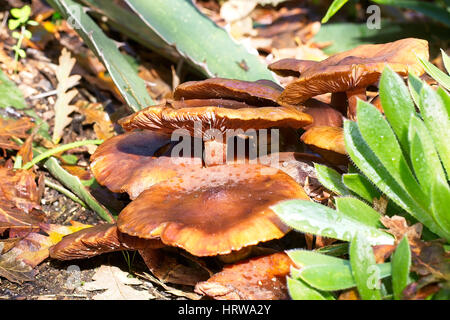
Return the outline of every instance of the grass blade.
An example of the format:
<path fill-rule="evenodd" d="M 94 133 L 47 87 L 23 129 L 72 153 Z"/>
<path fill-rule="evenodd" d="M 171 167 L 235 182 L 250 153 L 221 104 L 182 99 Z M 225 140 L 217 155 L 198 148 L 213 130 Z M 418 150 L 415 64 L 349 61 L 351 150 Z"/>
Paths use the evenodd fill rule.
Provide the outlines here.
<path fill-rule="evenodd" d="M 425 70 L 429 75 L 443 86 L 446 90 L 450 90 L 450 77 L 435 66 L 431 63 L 422 59 L 423 58 L 418 58 L 423 66 Z"/>
<path fill-rule="evenodd" d="M 174 46 L 181 56 L 185 57 L 194 67 L 209 77 L 220 77 L 252 81 L 263 79 L 275 80 L 272 74 L 261 61 L 257 55 L 249 53 L 245 47 L 236 43 L 225 30 L 219 27 L 212 21 L 201 13 L 191 1 L 169 0 L 125 0 L 128 4 L 143 21 L 170 46 Z"/>
<path fill-rule="evenodd" d="M 61 13 L 64 18 L 70 20 L 74 28 L 89 47 L 103 63 L 127 104 L 135 112 L 149 105 L 154 104 L 147 91 L 145 83 L 136 73 L 128 62 L 118 49 L 116 44 L 113 40 L 109 39 L 90 17 L 85 13 L 84 8 L 77 3 L 71 0 L 48 0 L 49 4 Z"/>
<path fill-rule="evenodd" d="M 330 18 L 336 14 L 348 1 L 349 0 L 334 0 L 333 2 L 328 9 L 327 13 L 325 15 L 321 21 L 323 24 L 328 22 Z"/>

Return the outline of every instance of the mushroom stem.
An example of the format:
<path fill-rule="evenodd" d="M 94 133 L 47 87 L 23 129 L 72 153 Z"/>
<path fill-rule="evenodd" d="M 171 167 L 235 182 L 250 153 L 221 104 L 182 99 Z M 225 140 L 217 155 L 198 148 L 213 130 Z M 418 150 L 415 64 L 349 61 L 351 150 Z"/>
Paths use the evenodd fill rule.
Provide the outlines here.
<path fill-rule="evenodd" d="M 205 166 L 208 167 L 217 165 L 221 165 L 226 163 L 227 151 L 227 144 L 216 140 L 209 140 L 204 142 L 204 154 L 203 159 L 204 157 Z"/>
<path fill-rule="evenodd" d="M 347 98 L 345 92 L 336 92 L 331 94 L 331 98 L 330 105 L 334 108 L 339 111 L 343 114 L 345 115 L 346 114 L 347 104 Z"/>
<path fill-rule="evenodd" d="M 367 101 L 366 90 L 366 88 L 359 88 L 346 92 L 347 97 L 348 101 L 347 117 L 351 120 L 356 120 L 357 103 L 358 99 L 365 101 Z"/>

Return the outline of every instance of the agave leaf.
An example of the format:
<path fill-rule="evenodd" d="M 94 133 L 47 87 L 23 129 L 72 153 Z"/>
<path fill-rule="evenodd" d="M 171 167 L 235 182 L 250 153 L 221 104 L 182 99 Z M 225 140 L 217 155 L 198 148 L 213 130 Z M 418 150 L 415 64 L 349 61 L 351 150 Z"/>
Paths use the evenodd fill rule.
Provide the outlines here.
<path fill-rule="evenodd" d="M 236 43 L 225 30 L 219 27 L 212 21 L 201 13 L 191 1 L 167 0 L 125 0 L 128 4 L 145 23 L 168 44 L 173 47 L 197 69 L 210 77 L 221 77 L 252 81 L 263 79 L 275 80 L 272 74 L 260 60 L 257 54 L 252 54 L 242 45 Z"/>
<path fill-rule="evenodd" d="M 445 181 L 445 173 L 443 169 L 436 150 L 434 146 L 433 141 L 423 121 L 417 117 L 413 117 L 410 122 L 409 131 L 410 156 L 412 165 L 416 176 L 422 188 L 428 196 L 429 200 L 431 195 L 431 189 L 433 181 L 433 178 L 438 176 Z"/>
<path fill-rule="evenodd" d="M 380 97 L 384 112 L 401 145 L 403 150 L 407 153 L 409 152 L 408 136 L 409 120 L 412 116 L 416 114 L 413 100 L 411 98 L 409 91 L 402 78 L 388 66 L 383 71 L 380 81 Z"/>
<path fill-rule="evenodd" d="M 300 200 L 288 200 L 277 204 L 271 207 L 271 208 L 285 224 L 298 231 L 346 241 L 350 241 L 355 234 L 359 232 L 365 236 L 371 244 L 375 245 L 380 244 L 392 244 L 393 240 L 392 236 L 376 227 L 366 224 L 365 219 L 358 220 L 350 213 L 336 211 L 328 207 L 310 201 Z"/>
<path fill-rule="evenodd" d="M 84 8 L 77 3 L 71 0 L 48 0 L 49 4 L 55 9 L 59 11 L 65 19 L 67 19 L 89 47 L 104 64 L 115 84 L 129 107 L 135 112 L 149 105 L 154 104 L 147 91 L 145 83 L 136 73 L 132 67 L 118 49 L 116 44 L 113 40 L 109 39 L 90 17 L 85 13 Z"/>
<path fill-rule="evenodd" d="M 356 173 L 343 174 L 342 178 L 344 185 L 353 192 L 355 193 L 368 202 L 372 203 L 374 198 L 380 199 L 382 193 L 374 186 L 372 184 L 366 177 L 360 174 Z"/>
<path fill-rule="evenodd" d="M 443 86 L 446 90 L 450 90 L 450 77 L 438 68 L 428 61 L 423 60 L 422 58 L 418 58 L 423 66 L 425 70 L 429 75 Z"/>
<path fill-rule="evenodd" d="M 318 291 L 311 287 L 303 281 L 298 279 L 294 279 L 290 277 L 287 277 L 287 285 L 290 297 L 294 300 L 334 300 L 334 297 L 330 294 L 326 292 L 322 293 Z"/>
<path fill-rule="evenodd" d="M 441 177 L 437 176 L 433 181 L 432 190 L 432 209 L 434 217 L 437 222 L 443 229 L 447 231 L 447 236 L 446 240 L 449 241 L 450 229 L 450 216 L 449 212 L 450 204 L 450 189 L 448 184 Z"/>
<path fill-rule="evenodd" d="M 402 240 L 401 240 L 391 258 L 392 272 L 392 284 L 394 299 L 398 300 L 402 299 L 402 293 L 410 281 L 409 275 L 411 263 L 411 253 L 408 239 L 405 235 Z"/>
<path fill-rule="evenodd" d="M 377 228 L 383 228 L 383 225 L 380 221 L 381 215 L 376 211 L 365 203 L 355 198 L 347 197 L 340 197 L 336 199 L 336 207 L 337 211 L 345 213 L 346 216 L 351 217 L 358 221 L 370 226 Z"/>
<path fill-rule="evenodd" d="M 390 174 L 411 196 L 416 198 L 418 202 L 427 205 L 423 192 L 419 186 L 412 173 L 406 160 L 403 155 L 402 150 L 398 142 L 394 133 L 388 123 L 374 106 L 359 100 L 357 111 L 358 126 L 362 136 L 366 143 Z"/>
<path fill-rule="evenodd" d="M 113 1 L 109 0 L 81 0 L 96 12 L 100 13 L 108 18 L 107 23 L 117 30 L 125 34 L 132 39 L 138 42 L 148 48 L 157 52 L 165 57 L 175 61 L 180 57 L 174 48 L 165 43 L 152 29 L 148 28 L 146 24 L 134 14 L 128 10 L 125 9 Z"/>
<path fill-rule="evenodd" d="M 328 189 L 339 195 L 349 195 L 350 193 L 344 184 L 343 184 L 341 175 L 335 170 L 326 166 L 322 165 L 316 163 L 315 166 L 317 177 L 320 183 Z"/>
<path fill-rule="evenodd" d="M 444 235 L 441 228 L 435 223 L 431 215 L 419 204 L 399 185 L 369 148 L 359 132 L 358 125 L 354 122 L 348 120 L 344 122 L 344 135 L 347 150 L 352 160 L 357 166 L 378 188 L 398 205 L 418 220 L 425 224 L 432 232 L 440 235 Z"/>
<path fill-rule="evenodd" d="M 333 2 L 328 9 L 327 13 L 326 14 L 323 18 L 321 22 L 323 24 L 328 22 L 330 18 L 336 14 L 336 12 L 340 10 L 348 1 L 349 0 L 334 0 Z"/>
<path fill-rule="evenodd" d="M 364 300 L 381 300 L 380 284 L 380 280 L 374 254 L 371 246 L 362 235 L 356 234 L 350 245 L 350 262 L 353 276 L 355 280 L 360 297 Z"/>
<path fill-rule="evenodd" d="M 434 91 L 431 87 L 424 83 L 420 96 L 420 108 L 421 114 L 434 142 L 434 143 L 447 174 L 450 175 L 450 116 L 447 109 L 444 105 L 444 101 L 439 94 Z"/>
<path fill-rule="evenodd" d="M 291 268 L 291 277 L 295 279 L 301 279 L 309 285 L 314 288 L 325 291 L 334 291 L 348 289 L 356 286 L 356 282 L 353 276 L 350 261 L 310 251 L 302 250 L 291 250 L 287 252 L 289 256 L 300 269 Z M 391 272 L 391 263 L 385 263 L 374 266 L 378 269 L 373 268 L 374 273 L 378 274 L 380 279 L 390 276 Z"/>

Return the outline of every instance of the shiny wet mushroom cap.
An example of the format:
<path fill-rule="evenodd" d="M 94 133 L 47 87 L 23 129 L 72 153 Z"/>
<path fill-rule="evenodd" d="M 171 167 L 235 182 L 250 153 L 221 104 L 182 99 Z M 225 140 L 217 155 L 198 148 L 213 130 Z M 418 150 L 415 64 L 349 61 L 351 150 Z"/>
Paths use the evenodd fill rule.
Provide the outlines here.
<path fill-rule="evenodd" d="M 182 157 L 175 159 L 171 158 L 169 152 L 164 152 L 171 145 L 170 136 L 154 132 L 147 131 L 126 133 L 109 139 L 99 146 L 91 158 L 91 169 L 98 183 L 105 186 L 113 192 L 127 192 L 132 200 L 136 198 L 142 191 L 155 184 L 177 175 L 182 175 L 190 170 L 194 167 L 202 167 L 202 162 L 200 158 Z"/>
<path fill-rule="evenodd" d="M 348 163 L 348 159 L 345 145 L 343 128 L 324 126 L 316 126 L 318 127 L 313 127 L 308 130 L 301 136 L 301 140 L 313 151 L 321 155 L 326 160 L 335 165 L 344 165 Z"/>
<path fill-rule="evenodd" d="M 424 70 L 417 57 L 428 60 L 428 42 L 420 39 L 408 38 L 385 44 L 363 45 L 348 51 L 336 54 L 312 66 L 304 71 L 297 80 L 289 84 L 277 101 L 282 105 L 298 105 L 312 97 L 325 93 L 330 93 L 346 92 L 349 100 L 354 97 L 364 98 L 366 88 L 371 85 L 377 83 L 384 69 L 388 65 L 396 72 L 403 76 L 407 76 L 409 71 L 417 76 L 423 74 Z M 349 101 L 349 105 L 356 105 L 356 99 Z"/>
<path fill-rule="evenodd" d="M 268 83 L 252 82 L 220 78 L 206 79 L 208 80 L 186 82 L 180 85 L 175 89 L 174 94 L 175 100 L 202 99 L 215 99 L 219 98 L 239 101 L 256 106 L 266 106 L 277 105 L 277 100 L 281 93 L 282 89 L 275 85 L 268 85 Z"/>
<path fill-rule="evenodd" d="M 118 219 L 118 226 L 120 231 L 129 235 L 149 239 L 159 239 L 168 246 L 180 247 L 197 256 L 210 256 L 229 253 L 260 242 L 280 238 L 289 230 L 269 207 L 277 202 L 289 199 L 309 199 L 302 188 L 290 177 L 279 170 L 259 165 L 237 164 L 233 165 L 224 165 L 195 170 L 181 177 L 176 177 L 152 187 L 145 191 L 121 212 Z"/>
<path fill-rule="evenodd" d="M 307 60 L 302 60 L 287 58 L 289 59 L 282 59 L 272 63 L 268 66 L 269 70 L 270 70 L 283 77 L 292 76 L 298 77 L 305 71 L 309 68 L 317 64 L 317 61 Z"/>

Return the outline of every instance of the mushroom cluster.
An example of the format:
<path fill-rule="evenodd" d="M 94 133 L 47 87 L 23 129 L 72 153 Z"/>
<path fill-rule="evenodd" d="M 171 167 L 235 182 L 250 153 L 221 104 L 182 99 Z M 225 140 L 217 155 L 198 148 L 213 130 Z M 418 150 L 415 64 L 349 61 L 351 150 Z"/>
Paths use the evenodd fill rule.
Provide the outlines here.
<path fill-rule="evenodd" d="M 269 69 L 282 76 L 293 76 L 298 78 L 294 81 L 290 82 L 277 100 L 280 105 L 302 105 L 307 106 L 305 112 L 311 114 L 314 118 L 315 125 L 322 128 L 311 127 L 302 137 L 302 141 L 327 160 L 333 164 L 338 165 L 347 163 L 343 137 L 342 122 L 339 118 L 339 114 L 355 121 L 356 114 L 357 100 L 368 101 L 369 92 L 377 88 L 378 82 L 385 67 L 389 66 L 400 75 L 405 77 L 410 73 L 420 77 L 425 71 L 418 58 L 429 60 L 428 41 L 414 38 L 408 38 L 385 44 L 362 45 L 355 48 L 332 56 L 320 62 L 291 59 L 280 60 L 270 65 Z M 371 100 L 377 108 L 383 111 L 377 94 Z M 324 95 L 331 93 L 331 97 Z M 312 109 L 314 113 L 307 111 Z"/>
<path fill-rule="evenodd" d="M 202 81 L 184 83 L 175 89 L 174 100 L 160 105 L 146 108 L 119 121 L 127 133 L 109 139 L 98 148 L 91 158 L 91 169 L 98 182 L 114 192 L 127 192 L 133 201 L 119 214 L 116 224 L 94 226 L 66 237 L 51 249 L 51 257 L 62 260 L 87 258 L 102 253 L 128 249 L 140 251 L 149 267 L 153 262 L 148 258 L 157 256 L 151 252 L 164 247 L 180 248 L 197 257 L 229 255 L 263 242 L 283 237 L 289 230 L 269 207 L 275 203 L 289 199 L 309 199 L 302 187 L 296 180 L 305 180 L 298 174 L 303 170 L 297 166 L 286 165 L 284 171 L 261 164 L 261 160 L 271 156 L 261 157 L 256 163 L 233 157 L 227 161 L 228 147 L 227 141 L 219 138 L 231 132 L 227 138 L 233 137 L 235 129 L 240 135 L 249 129 L 284 128 L 302 128 L 312 123 L 312 117 L 296 108 L 288 106 L 281 106 L 276 102 L 282 91 L 274 82 L 249 82 L 216 78 Z M 171 140 L 174 133 L 188 136 L 189 145 L 200 143 L 201 153 L 177 149 L 181 142 Z M 284 153 L 281 161 L 295 161 L 296 154 Z M 315 159 L 311 156 L 304 161 Z"/>
<path fill-rule="evenodd" d="M 50 257 L 62 260 L 88 258 L 102 253 L 123 250 L 138 250 L 151 271 L 156 270 L 161 251 L 170 248 L 197 257 L 219 256 L 228 263 L 230 255 L 241 259 L 258 243 L 282 238 L 289 230 L 270 208 L 275 203 L 290 199 L 309 199 L 303 188 L 309 176 L 308 164 L 324 162 L 339 166 L 347 163 L 342 127 L 344 114 L 351 119 L 355 117 L 356 98 L 367 100 L 367 91 L 376 86 L 384 67 L 388 65 L 405 77 L 410 72 L 420 76 L 425 71 L 417 63 L 416 55 L 428 59 L 428 46 L 425 40 L 406 39 L 388 44 L 363 46 L 333 56 L 321 62 L 287 59 L 270 65 L 270 69 L 283 76 L 297 75 L 298 79 L 288 85 L 285 90 L 271 81 L 263 80 L 252 82 L 217 78 L 180 84 L 174 91 L 174 99 L 156 106 L 151 106 L 120 120 L 120 125 L 128 132 L 106 140 L 91 157 L 91 169 L 98 183 L 115 192 L 127 193 L 132 201 L 121 211 L 115 224 L 98 225 L 69 235 L 50 249 Z M 235 156 L 233 138 L 249 140 L 248 130 L 261 130 L 271 128 L 305 129 L 301 140 L 319 155 L 275 151 L 278 161 L 275 165 L 268 160 L 273 154 L 260 155 L 255 159 L 248 153 Z M 283 279 L 289 268 L 288 258 L 279 253 L 260 260 L 248 260 L 197 286 L 197 291 L 213 296 L 240 296 L 234 289 L 221 294 L 210 288 L 224 288 L 224 279 L 233 278 L 230 270 L 246 270 L 256 265 L 266 266 L 259 271 L 260 275 L 275 275 Z M 269 271 L 271 265 L 278 265 L 275 261 L 284 266 L 280 272 Z M 265 291 L 264 297 L 284 296 L 280 294 L 271 295 Z M 242 296 L 259 296 L 248 292 Z M 283 288 L 283 281 L 279 280 L 279 288 Z M 347 99 L 339 99 L 343 93 Z M 252 282 L 258 287 L 259 280 Z"/>

